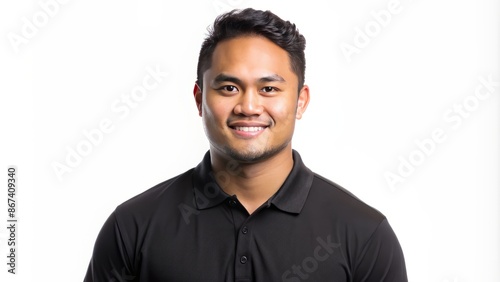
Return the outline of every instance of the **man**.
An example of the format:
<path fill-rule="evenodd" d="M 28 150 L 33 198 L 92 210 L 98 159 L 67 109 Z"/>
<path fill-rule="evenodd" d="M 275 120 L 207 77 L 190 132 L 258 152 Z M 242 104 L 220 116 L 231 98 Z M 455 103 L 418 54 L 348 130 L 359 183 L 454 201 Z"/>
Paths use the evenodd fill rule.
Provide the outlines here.
<path fill-rule="evenodd" d="M 264 282 L 279 281 L 407 281 L 403 254 L 396 237 L 384 216 L 332 182 L 310 171 L 303 163 L 298 153 L 292 149 L 291 142 L 296 119 L 301 118 L 309 102 L 309 88 L 304 83 L 305 61 L 304 54 L 305 40 L 293 24 L 284 21 L 270 12 L 247 9 L 230 12 L 218 17 L 200 52 L 194 96 L 211 148 L 197 167 L 164 182 L 121 204 L 106 221 L 97 239 L 85 281 L 260 281 Z"/>

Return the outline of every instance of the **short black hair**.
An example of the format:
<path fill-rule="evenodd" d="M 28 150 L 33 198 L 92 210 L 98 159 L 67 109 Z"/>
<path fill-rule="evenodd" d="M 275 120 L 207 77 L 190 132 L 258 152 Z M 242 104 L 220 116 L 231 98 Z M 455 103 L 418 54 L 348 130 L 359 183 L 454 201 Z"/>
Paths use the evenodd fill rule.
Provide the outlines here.
<path fill-rule="evenodd" d="M 213 53 L 218 43 L 222 41 L 242 36 L 253 35 L 262 36 L 268 39 L 283 49 L 288 53 L 290 59 L 291 69 L 298 77 L 298 90 L 300 90 L 304 84 L 305 76 L 305 55 L 304 53 L 306 40 L 293 23 L 283 20 L 272 12 L 257 10 L 251 8 L 247 8 L 243 10 L 233 10 L 217 17 L 214 22 L 213 27 L 208 29 L 208 34 L 203 43 L 199 55 L 197 71 L 197 83 L 203 90 L 203 73 L 210 67 Z"/>

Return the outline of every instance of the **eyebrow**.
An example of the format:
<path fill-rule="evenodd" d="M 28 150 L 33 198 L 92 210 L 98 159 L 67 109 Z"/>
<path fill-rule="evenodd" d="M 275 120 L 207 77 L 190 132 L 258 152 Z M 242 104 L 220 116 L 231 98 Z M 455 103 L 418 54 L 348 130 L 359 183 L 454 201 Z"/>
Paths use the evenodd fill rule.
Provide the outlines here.
<path fill-rule="evenodd" d="M 214 78 L 213 82 L 214 84 L 218 84 L 224 82 L 231 82 L 237 84 L 242 84 L 242 82 L 239 78 L 221 73 Z"/>
<path fill-rule="evenodd" d="M 224 82 L 231 82 L 239 85 L 243 84 L 242 80 L 236 77 L 221 73 L 214 78 L 213 82 L 214 84 L 218 84 Z M 284 78 L 276 74 L 272 74 L 272 75 L 262 77 L 258 79 L 258 82 L 262 83 L 263 82 L 286 82 Z"/>
<path fill-rule="evenodd" d="M 260 82 L 286 82 L 284 78 L 276 74 L 274 74 L 272 75 L 263 77 L 258 80 Z"/>

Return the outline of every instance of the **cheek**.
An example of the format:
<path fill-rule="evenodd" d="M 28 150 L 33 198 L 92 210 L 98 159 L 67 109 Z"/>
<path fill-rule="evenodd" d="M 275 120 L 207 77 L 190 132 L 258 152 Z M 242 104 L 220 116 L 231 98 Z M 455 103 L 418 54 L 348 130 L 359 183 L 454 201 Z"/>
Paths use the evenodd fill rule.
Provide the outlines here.
<path fill-rule="evenodd" d="M 203 113 L 206 119 L 207 124 L 208 123 L 225 123 L 227 119 L 227 117 L 230 112 L 230 107 L 228 107 L 228 103 L 222 103 L 224 102 L 219 100 L 213 99 L 206 99 L 203 104 Z"/>
<path fill-rule="evenodd" d="M 276 123 L 280 123 L 284 125 L 287 125 L 294 122 L 296 114 L 296 101 L 282 100 L 278 101 L 270 101 L 268 108 L 269 113 L 275 121 Z"/>

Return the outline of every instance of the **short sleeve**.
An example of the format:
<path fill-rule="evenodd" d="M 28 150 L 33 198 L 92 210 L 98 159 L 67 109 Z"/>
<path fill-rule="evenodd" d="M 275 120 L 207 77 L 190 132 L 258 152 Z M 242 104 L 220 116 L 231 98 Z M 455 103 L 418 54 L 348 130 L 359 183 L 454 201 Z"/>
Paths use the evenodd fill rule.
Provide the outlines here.
<path fill-rule="evenodd" d="M 113 212 L 107 220 L 100 231 L 95 243 L 91 260 L 85 277 L 84 282 L 138 281 L 132 269 L 130 260 L 127 252 L 126 243 L 124 240 L 117 221 L 115 212 Z"/>
<path fill-rule="evenodd" d="M 381 281 L 385 282 L 404 282 L 408 281 L 403 253 L 397 237 L 386 219 L 384 219 L 377 228 L 363 248 L 357 262 L 354 272 L 354 282 L 361 282 Z"/>

